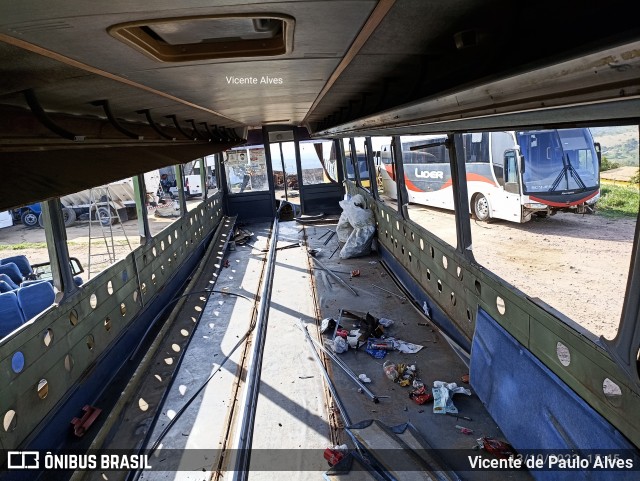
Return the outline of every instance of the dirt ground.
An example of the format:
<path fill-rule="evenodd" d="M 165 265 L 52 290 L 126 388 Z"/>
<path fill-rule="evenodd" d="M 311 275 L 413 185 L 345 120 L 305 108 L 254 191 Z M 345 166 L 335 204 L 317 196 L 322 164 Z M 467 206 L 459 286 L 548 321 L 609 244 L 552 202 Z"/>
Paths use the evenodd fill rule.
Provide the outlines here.
<path fill-rule="evenodd" d="M 473 251 L 477 261 L 531 297 L 542 300 L 597 335 L 613 338 L 617 331 L 624 298 L 636 220 L 631 218 L 609 218 L 598 215 L 560 214 L 544 219 L 536 219 L 523 225 L 502 221 L 486 223 L 472 222 Z M 451 212 L 411 205 L 410 217 L 451 245 L 456 243 L 454 218 Z M 44 229 L 29 229 L 17 225 L 0 230 L 0 247 L 25 243 L 45 243 Z M 131 220 L 111 227 L 119 259 L 139 244 L 137 221 Z M 88 264 L 88 223 L 84 221 L 67 229 L 70 254 L 78 258 L 87 270 Z M 0 249 L 0 258 L 24 253 L 32 263 L 48 261 L 47 249 L 43 246 L 21 250 Z M 104 243 L 94 240 L 92 247 L 94 271 L 99 261 L 107 259 Z M 150 227 L 154 234 L 169 226 L 174 219 L 150 216 Z M 190 209 L 199 203 L 198 199 L 189 202 Z M 129 247 L 122 228 L 128 237 Z M 94 256 L 102 252 L 105 256 Z"/>
<path fill-rule="evenodd" d="M 560 213 L 545 219 L 535 219 L 522 225 L 500 220 L 483 223 L 471 220 L 473 253 L 478 262 L 531 297 L 538 298 L 597 335 L 613 338 L 617 331 L 625 293 L 636 221 L 632 218 L 610 218 L 599 215 L 580 215 L 568 213 Z M 456 237 L 453 213 L 419 206 L 412 205 L 409 210 L 411 218 L 451 245 L 456 246 Z"/>

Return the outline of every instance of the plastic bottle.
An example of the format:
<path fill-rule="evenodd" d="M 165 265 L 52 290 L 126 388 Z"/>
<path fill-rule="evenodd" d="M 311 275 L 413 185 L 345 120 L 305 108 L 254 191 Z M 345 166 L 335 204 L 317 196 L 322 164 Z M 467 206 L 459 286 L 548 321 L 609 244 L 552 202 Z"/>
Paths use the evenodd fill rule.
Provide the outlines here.
<path fill-rule="evenodd" d="M 395 382 L 398 379 L 399 375 L 395 364 L 390 361 L 386 361 L 383 365 L 383 369 L 385 374 L 390 380 Z"/>

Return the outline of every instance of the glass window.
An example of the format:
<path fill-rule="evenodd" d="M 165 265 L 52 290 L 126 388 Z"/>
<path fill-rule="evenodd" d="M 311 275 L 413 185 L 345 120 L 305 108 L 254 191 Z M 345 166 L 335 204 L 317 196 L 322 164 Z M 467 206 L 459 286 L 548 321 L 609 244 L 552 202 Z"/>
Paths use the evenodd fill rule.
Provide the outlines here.
<path fill-rule="evenodd" d="M 344 167 L 346 171 L 345 179 L 355 182 L 356 178 L 354 165 L 353 162 L 353 158 L 351 152 L 350 140 L 351 139 L 347 138 L 342 139 L 343 144 L 344 156 Z"/>
<path fill-rule="evenodd" d="M 356 150 L 355 155 L 358 170 L 358 174 L 360 179 L 360 186 L 366 190 L 370 191 L 370 177 L 367 159 L 366 155 L 366 150 L 365 145 L 366 139 L 363 137 L 357 137 L 359 138 L 354 138 L 354 142 Z"/>
<path fill-rule="evenodd" d="M 218 192 L 218 178 L 216 170 L 216 155 L 205 156 L 206 182 L 207 180 L 207 196 L 210 197 Z"/>
<path fill-rule="evenodd" d="M 457 244 L 453 194 L 451 182 L 451 171 L 448 150 L 445 143 L 447 136 L 439 135 L 430 135 L 426 136 L 401 136 L 403 164 L 409 203 L 408 210 L 410 219 L 452 246 Z"/>
<path fill-rule="evenodd" d="M 296 162 L 295 144 L 292 140 L 287 142 L 279 142 L 269 144 L 269 149 L 272 165 L 273 178 L 275 190 L 275 198 L 291 201 L 290 197 L 298 197 L 298 188 L 299 190 Z"/>
<path fill-rule="evenodd" d="M 505 165 L 507 175 L 506 176 L 506 183 L 517 183 L 517 153 L 514 151 L 510 151 L 505 155 L 506 159 L 506 167 Z"/>
<path fill-rule="evenodd" d="M 480 133 L 473 133 L 463 134 L 463 141 L 465 160 L 466 163 L 477 163 L 475 162 L 487 163 L 490 161 L 489 156 L 489 133 L 485 132 Z"/>
<path fill-rule="evenodd" d="M 372 152 L 376 173 L 378 192 L 381 200 L 387 205 L 392 206 L 397 212 L 397 189 L 395 180 L 396 176 L 395 166 L 391 154 L 391 137 L 372 137 Z"/>
<path fill-rule="evenodd" d="M 223 153 L 223 159 L 227 183 L 228 191 L 233 194 L 256 191 L 265 191 L 269 189 L 268 185 L 266 161 L 266 156 L 264 147 L 260 147 L 233 149 Z"/>
<path fill-rule="evenodd" d="M 320 184 L 325 183 L 336 183 L 338 178 L 336 167 L 337 169 L 336 153 L 333 140 L 320 140 L 318 141 L 304 141 L 299 143 L 302 171 L 302 180 L 304 185 Z"/>
<path fill-rule="evenodd" d="M 597 336 L 612 339 L 616 335 L 624 301 L 638 213 L 640 204 L 638 186 L 603 184 L 599 187 L 588 188 L 596 180 L 591 176 L 598 170 L 597 158 L 591 142 L 601 142 L 608 137 L 604 130 L 593 129 L 602 135 L 591 140 L 588 129 L 519 131 L 516 135 L 524 160 L 525 168 L 522 177 L 535 200 L 528 201 L 539 208 L 523 223 L 514 223 L 499 219 L 490 224 L 471 223 L 474 256 L 478 262 L 534 300 L 538 299 Z M 514 152 L 506 155 L 507 180 L 513 180 L 518 154 Z M 587 189 L 566 189 L 567 184 L 575 186 L 576 178 L 581 178 Z M 578 177 L 571 176 L 573 168 Z M 567 197 L 575 204 L 569 206 Z M 557 179 L 556 190 L 551 188 Z M 621 159 L 613 156 L 612 161 Z"/>

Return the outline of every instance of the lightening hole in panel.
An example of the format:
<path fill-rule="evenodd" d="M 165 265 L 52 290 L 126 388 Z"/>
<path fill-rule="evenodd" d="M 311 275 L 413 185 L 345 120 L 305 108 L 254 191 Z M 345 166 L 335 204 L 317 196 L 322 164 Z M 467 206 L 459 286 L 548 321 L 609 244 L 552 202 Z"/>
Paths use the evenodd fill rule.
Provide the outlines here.
<path fill-rule="evenodd" d="M 563 342 L 558 341 L 556 347 L 556 352 L 558 359 L 563 366 L 569 366 L 571 359 L 570 352 L 567 346 L 562 343 Z"/>

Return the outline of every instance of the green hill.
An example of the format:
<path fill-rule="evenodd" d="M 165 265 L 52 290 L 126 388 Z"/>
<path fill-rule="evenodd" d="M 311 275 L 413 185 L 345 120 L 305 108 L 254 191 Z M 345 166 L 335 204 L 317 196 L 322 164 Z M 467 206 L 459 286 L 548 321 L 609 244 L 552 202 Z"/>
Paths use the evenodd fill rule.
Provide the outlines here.
<path fill-rule="evenodd" d="M 638 126 L 618 126 L 616 127 L 599 127 L 590 129 L 595 141 L 600 143 L 602 148 L 602 155 L 607 158 L 610 162 L 614 162 L 620 165 L 628 165 L 639 166 L 639 145 L 638 138 L 639 130 Z"/>

